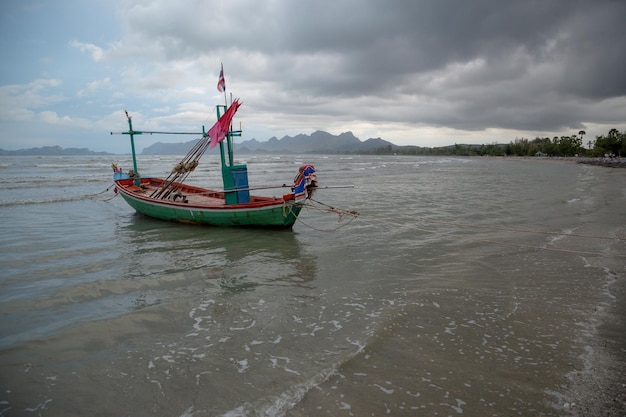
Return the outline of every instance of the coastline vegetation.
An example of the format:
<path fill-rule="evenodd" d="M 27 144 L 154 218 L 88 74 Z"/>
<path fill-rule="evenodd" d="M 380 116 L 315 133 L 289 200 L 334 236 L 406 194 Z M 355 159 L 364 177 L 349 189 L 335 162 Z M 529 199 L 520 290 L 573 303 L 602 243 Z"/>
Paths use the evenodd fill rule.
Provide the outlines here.
<path fill-rule="evenodd" d="M 364 154 L 390 154 L 413 155 L 446 155 L 469 156 L 517 156 L 586 157 L 626 156 L 626 131 L 620 132 L 616 129 L 612 129 L 605 135 L 601 135 L 592 140 L 585 142 L 584 137 L 586 133 L 583 129 L 576 134 L 568 136 L 552 137 L 538 137 L 532 140 L 524 138 L 516 139 L 508 144 L 464 145 L 457 144 L 443 147 L 434 148 L 410 146 L 386 146 L 357 153 Z"/>

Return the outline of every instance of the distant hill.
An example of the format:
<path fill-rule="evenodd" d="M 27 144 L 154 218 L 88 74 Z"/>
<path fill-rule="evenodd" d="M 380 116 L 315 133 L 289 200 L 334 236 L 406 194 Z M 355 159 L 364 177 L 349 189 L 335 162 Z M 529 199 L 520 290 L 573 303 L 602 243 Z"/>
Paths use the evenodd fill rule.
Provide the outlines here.
<path fill-rule="evenodd" d="M 113 155 L 106 152 L 97 152 L 91 151 L 86 148 L 67 148 L 65 149 L 59 146 L 46 146 L 36 148 L 24 149 L 12 151 L 6 150 L 0 148 L 0 155 L 7 156 L 15 155 L 16 156 L 27 156 L 50 155 L 54 156 L 59 155 L 59 156 L 68 155 Z"/>
<path fill-rule="evenodd" d="M 238 154 L 247 153 L 266 153 L 279 154 L 310 153 L 325 154 L 365 152 L 377 149 L 395 149 L 397 146 L 380 138 L 370 139 L 363 141 L 354 136 L 352 132 L 346 132 L 336 136 L 324 131 L 316 131 L 309 135 L 301 134 L 294 136 L 285 136 L 280 139 L 273 137 L 266 141 L 260 141 L 253 139 L 236 144 L 236 150 Z M 158 142 L 145 148 L 141 153 L 148 155 L 183 155 L 189 152 L 199 139 L 183 143 L 166 143 Z"/>
<path fill-rule="evenodd" d="M 196 139 L 188 142 L 169 143 L 157 142 L 143 149 L 141 154 L 146 155 L 186 155 L 194 146 L 200 139 Z"/>
<path fill-rule="evenodd" d="M 352 132 L 345 132 L 339 135 L 333 135 L 324 131 L 316 131 L 309 135 L 301 134 L 294 136 L 285 136 L 280 139 L 273 137 L 265 141 L 260 141 L 253 139 L 236 144 L 235 149 L 237 154 L 369 154 L 429 155 L 483 155 L 482 151 L 485 145 L 462 145 L 458 144 L 432 148 L 426 148 L 414 146 L 399 146 L 380 138 L 372 138 L 362 141 L 354 136 Z M 42 147 L 9 151 L 0 148 L 0 156 L 20 155 L 25 156 L 52 155 L 117 155 L 106 152 L 97 152 L 84 148 L 63 148 L 59 146 L 46 146 Z M 196 139 L 188 142 L 170 143 L 157 142 L 143 149 L 141 155 L 186 155 L 200 139 Z M 497 148 L 498 152 L 489 154 L 504 154 L 505 144 L 493 144 L 486 147 L 492 150 Z"/>

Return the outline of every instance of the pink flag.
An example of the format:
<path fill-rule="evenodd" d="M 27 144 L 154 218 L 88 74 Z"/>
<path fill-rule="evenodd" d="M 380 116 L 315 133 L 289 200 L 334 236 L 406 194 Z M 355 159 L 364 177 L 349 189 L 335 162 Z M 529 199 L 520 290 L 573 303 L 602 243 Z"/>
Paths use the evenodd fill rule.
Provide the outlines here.
<path fill-rule="evenodd" d="M 219 119 L 209 131 L 208 133 L 210 140 L 209 148 L 214 148 L 219 143 L 223 141 L 227 134 L 233 117 L 241 104 L 237 98 L 226 111 Z"/>
<path fill-rule="evenodd" d="M 223 63 L 221 66 L 221 70 L 219 75 L 219 79 L 217 84 L 217 88 L 219 92 L 224 92 L 226 88 L 225 85 L 225 81 L 223 67 Z"/>

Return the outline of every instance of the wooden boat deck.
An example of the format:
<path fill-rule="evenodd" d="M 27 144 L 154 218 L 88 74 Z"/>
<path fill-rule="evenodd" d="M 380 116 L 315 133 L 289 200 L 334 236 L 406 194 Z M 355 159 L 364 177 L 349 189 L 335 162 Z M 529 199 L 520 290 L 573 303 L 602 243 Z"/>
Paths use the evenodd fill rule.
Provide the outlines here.
<path fill-rule="evenodd" d="M 161 201 L 172 203 L 173 202 L 186 205 L 210 208 L 222 208 L 227 207 L 223 192 L 213 190 L 209 190 L 193 186 L 183 185 L 177 192 L 173 193 L 167 198 Z M 124 188 L 128 192 L 143 198 L 152 198 L 151 194 L 158 189 L 162 182 L 162 180 L 151 181 L 142 179 L 141 186 L 137 186 L 131 181 L 125 181 L 117 184 Z M 250 203 L 236 204 L 228 206 L 232 208 L 237 206 L 256 207 L 278 204 L 282 204 L 284 200 L 279 198 L 256 196 L 250 195 Z M 180 195 L 174 199 L 175 194 Z M 158 201 L 161 199 L 154 199 Z"/>

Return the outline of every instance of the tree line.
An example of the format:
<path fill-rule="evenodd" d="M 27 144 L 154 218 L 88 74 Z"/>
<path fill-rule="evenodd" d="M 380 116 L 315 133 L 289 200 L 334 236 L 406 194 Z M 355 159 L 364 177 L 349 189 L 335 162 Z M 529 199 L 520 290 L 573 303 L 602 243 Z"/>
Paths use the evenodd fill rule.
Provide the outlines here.
<path fill-rule="evenodd" d="M 368 151 L 358 153 L 379 154 L 430 155 L 486 156 L 549 156 L 562 157 L 583 156 L 587 157 L 626 156 L 626 131 L 620 132 L 616 129 L 612 129 L 605 135 L 597 136 L 593 141 L 589 140 L 585 143 L 584 137 L 586 133 L 583 129 L 576 134 L 551 138 L 547 137 L 538 137 L 532 140 L 521 138 L 506 144 L 461 145 L 457 144 L 449 146 L 433 148 L 409 146 L 398 147 L 389 145 L 384 147 L 372 149 Z"/>

